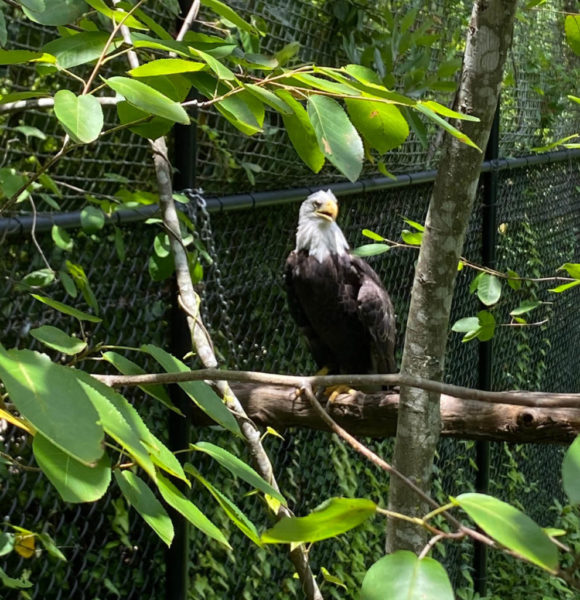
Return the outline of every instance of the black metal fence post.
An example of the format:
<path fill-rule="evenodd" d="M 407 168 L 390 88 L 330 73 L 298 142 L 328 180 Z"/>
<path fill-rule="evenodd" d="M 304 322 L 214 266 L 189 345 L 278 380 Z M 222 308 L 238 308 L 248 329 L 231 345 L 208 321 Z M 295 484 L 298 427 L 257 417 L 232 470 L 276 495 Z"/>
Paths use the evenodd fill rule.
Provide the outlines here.
<path fill-rule="evenodd" d="M 189 587 L 188 567 L 189 557 L 189 528 L 187 520 L 175 510 L 170 511 L 175 531 L 173 543 L 166 553 L 166 575 L 165 588 L 166 600 L 187 600 Z M 172 163 L 176 170 L 173 183 L 175 189 L 194 188 L 196 181 L 196 137 L 197 133 L 195 122 L 186 126 L 177 124 L 173 130 L 173 152 Z M 170 396 L 175 405 L 180 408 L 186 417 L 180 416 L 173 412 L 169 412 L 168 421 L 168 444 L 170 449 L 175 451 L 187 448 L 190 441 L 190 412 L 188 408 L 189 400 L 177 385 L 169 386 Z M 170 352 L 179 358 L 191 350 L 191 337 L 188 332 L 186 317 L 177 302 L 178 294 L 176 283 L 174 280 L 172 292 L 172 303 L 170 321 Z M 186 16 L 191 2 L 187 0 L 180 0 L 181 15 Z M 184 462 L 186 454 L 177 455 Z M 184 484 L 181 491 L 186 492 Z M 182 24 L 178 20 L 178 27 Z"/>
<path fill-rule="evenodd" d="M 491 164 L 491 169 L 481 175 L 481 181 L 483 188 L 482 219 L 482 265 L 494 268 L 496 259 L 497 229 L 498 173 L 493 167 L 493 161 L 499 158 L 499 136 L 500 102 L 498 103 L 485 154 L 485 160 Z M 490 461 L 490 442 L 481 441 L 476 443 L 476 462 L 478 469 L 476 476 L 475 488 L 477 492 L 487 493 L 489 489 Z M 483 390 L 491 390 L 492 380 L 493 340 L 479 343 L 479 388 Z M 480 543 L 475 543 L 474 554 L 474 590 L 484 597 L 486 593 L 487 573 L 487 547 Z"/>

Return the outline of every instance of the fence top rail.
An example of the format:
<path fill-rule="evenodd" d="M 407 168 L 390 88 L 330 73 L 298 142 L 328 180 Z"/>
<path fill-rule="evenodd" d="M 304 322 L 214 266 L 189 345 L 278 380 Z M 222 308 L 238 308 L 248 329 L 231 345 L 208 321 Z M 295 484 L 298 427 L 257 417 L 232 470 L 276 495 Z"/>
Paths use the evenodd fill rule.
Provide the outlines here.
<path fill-rule="evenodd" d="M 205 199 L 206 207 L 209 212 L 217 212 L 237 210 L 295 202 L 320 189 L 331 189 L 336 196 L 343 197 L 373 191 L 398 188 L 434 182 L 437 170 L 400 174 L 396 178 L 378 177 L 353 182 L 342 182 L 320 186 L 303 187 L 286 190 L 275 190 L 209 198 Z M 48 231 L 55 225 L 64 228 L 78 228 L 81 224 L 81 210 L 59 213 L 50 213 L 16 216 L 0 219 L 0 240 L 6 237 L 22 235 L 34 230 L 38 232 Z M 494 172 L 580 159 L 580 149 L 568 149 L 560 151 L 515 158 L 501 158 L 482 162 L 481 173 Z M 158 212 L 158 205 L 149 205 L 133 209 L 123 209 L 116 211 L 107 217 L 108 224 L 117 224 L 146 221 Z"/>

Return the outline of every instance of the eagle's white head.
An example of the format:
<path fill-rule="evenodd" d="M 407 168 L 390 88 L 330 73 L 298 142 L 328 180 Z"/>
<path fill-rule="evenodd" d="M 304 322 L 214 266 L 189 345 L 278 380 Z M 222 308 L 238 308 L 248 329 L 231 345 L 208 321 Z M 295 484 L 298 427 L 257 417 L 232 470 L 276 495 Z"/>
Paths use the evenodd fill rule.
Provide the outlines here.
<path fill-rule="evenodd" d="M 340 228 L 335 222 L 338 214 L 338 202 L 331 190 L 321 190 L 308 196 L 301 206 L 299 213 L 299 219 L 296 238 L 296 251 L 306 250 L 320 262 L 327 258 L 331 254 L 343 254 L 348 251 L 349 246 Z"/>

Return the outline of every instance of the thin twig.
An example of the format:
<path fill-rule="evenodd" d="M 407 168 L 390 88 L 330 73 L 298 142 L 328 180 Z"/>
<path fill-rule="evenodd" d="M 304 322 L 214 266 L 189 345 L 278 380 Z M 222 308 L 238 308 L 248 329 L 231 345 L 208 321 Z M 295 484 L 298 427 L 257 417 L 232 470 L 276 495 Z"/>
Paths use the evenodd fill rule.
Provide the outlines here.
<path fill-rule="evenodd" d="M 187 14 L 183 21 L 180 29 L 178 33 L 175 37 L 176 41 L 182 41 L 185 35 L 189 30 L 193 24 L 197 17 L 200 7 L 200 0 L 193 0 L 193 1 Z"/>
<path fill-rule="evenodd" d="M 145 384 L 163 384 L 202 380 L 223 381 L 293 386 L 300 388 L 306 385 L 324 387 L 347 384 L 352 387 L 387 386 L 397 385 L 418 388 L 467 400 L 472 400 L 496 404 L 510 404 L 519 406 L 551 408 L 580 408 L 580 393 L 550 393 L 526 391 L 512 391 L 494 392 L 469 388 L 402 374 L 376 375 L 359 375 L 297 376 L 247 371 L 235 371 L 210 368 L 178 373 L 162 373 L 135 375 L 92 375 L 112 387 L 129 386 L 137 386 Z"/>

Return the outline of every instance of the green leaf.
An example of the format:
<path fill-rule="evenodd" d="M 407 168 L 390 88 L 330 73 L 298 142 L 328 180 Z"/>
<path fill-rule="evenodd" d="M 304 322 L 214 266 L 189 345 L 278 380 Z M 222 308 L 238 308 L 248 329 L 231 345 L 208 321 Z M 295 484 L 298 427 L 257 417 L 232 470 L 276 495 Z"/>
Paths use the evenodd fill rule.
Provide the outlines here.
<path fill-rule="evenodd" d="M 267 543 L 290 543 L 313 542 L 337 536 L 356 527 L 376 513 L 377 505 L 369 499 L 331 498 L 315 508 L 307 517 L 284 517 L 271 528 L 262 534 L 261 541 Z"/>
<path fill-rule="evenodd" d="M 29 273 L 22 279 L 22 283 L 26 286 L 33 287 L 44 287 L 48 285 L 54 281 L 55 277 L 55 273 L 51 269 L 45 268 Z"/>
<path fill-rule="evenodd" d="M 412 552 L 404 550 L 400 550 L 383 557 L 373 564 L 365 575 L 361 589 L 360 600 L 385 600 L 389 599 L 422 600 L 453 600 L 454 596 L 453 590 L 446 571 L 438 561 L 428 557 L 420 559 Z"/>
<path fill-rule="evenodd" d="M 496 322 L 493 314 L 488 311 L 482 310 L 477 315 L 479 322 L 479 329 L 477 333 L 477 338 L 481 341 L 488 341 L 493 337 L 495 332 Z M 463 341 L 468 341 L 464 339 Z"/>
<path fill-rule="evenodd" d="M 192 54 L 204 61 L 207 65 L 215 74 L 219 80 L 233 81 L 236 80 L 235 74 L 220 61 L 209 54 L 190 46 L 189 49 Z"/>
<path fill-rule="evenodd" d="M 121 262 L 124 261 L 126 254 L 124 239 L 122 230 L 115 226 L 114 229 L 114 243 L 116 252 L 118 257 Z"/>
<path fill-rule="evenodd" d="M 389 244 L 379 243 L 375 243 L 373 244 L 368 244 L 360 246 L 351 251 L 351 254 L 356 256 L 363 257 L 367 257 L 381 254 L 387 252 L 390 248 Z"/>
<path fill-rule="evenodd" d="M 386 241 L 384 237 L 372 231 L 367 229 L 362 229 L 362 233 L 364 236 L 379 242 L 381 242 Z"/>
<path fill-rule="evenodd" d="M 576 279 L 580 279 L 580 263 L 566 263 L 557 270 L 565 270 L 572 278 Z"/>
<path fill-rule="evenodd" d="M 37 463 L 49 480 L 57 490 L 64 501 L 73 503 L 86 502 L 93 502 L 99 499 L 105 494 L 111 479 L 111 469 L 108 455 L 104 454 L 95 466 L 88 466 L 76 460 L 53 444 L 37 431 L 33 441 L 33 450 Z"/>
<path fill-rule="evenodd" d="M 43 56 L 43 52 L 38 52 L 27 50 L 0 50 L 0 65 L 9 65 L 26 63 L 37 60 Z"/>
<path fill-rule="evenodd" d="M 34 428 L 62 450 L 79 461 L 87 465 L 95 464 L 103 454 L 103 429 L 99 422 L 99 417 L 88 396 L 79 384 L 74 370 L 54 363 L 46 355 L 28 350 L 6 350 L 0 346 L 0 376 L 11 400 L 21 415 L 32 424 Z"/>
<path fill-rule="evenodd" d="M 580 14 L 570 14 L 566 16 L 565 23 L 565 30 L 567 42 L 576 55 L 580 56 Z"/>
<path fill-rule="evenodd" d="M 221 465 L 228 470 L 235 476 L 250 484 L 254 488 L 259 490 L 266 494 L 275 498 L 286 506 L 286 501 L 283 496 L 260 476 L 257 472 L 244 462 L 226 450 L 208 442 L 199 442 L 191 446 L 195 450 L 203 452 L 209 455 Z"/>
<path fill-rule="evenodd" d="M 283 115 L 290 115 L 294 113 L 291 107 L 275 94 L 269 90 L 268 90 L 263 87 L 252 84 L 245 84 L 245 88 L 253 95 L 272 108 L 273 108 Z"/>
<path fill-rule="evenodd" d="M 501 282 L 496 276 L 488 273 L 483 273 L 478 283 L 477 290 L 477 295 L 479 299 L 484 305 L 489 306 L 497 303 L 501 296 Z"/>
<path fill-rule="evenodd" d="M 81 265 L 75 264 L 68 260 L 65 261 L 66 267 L 76 286 L 80 291 L 88 305 L 97 313 L 99 312 L 98 303 L 89 282 L 85 272 Z"/>
<path fill-rule="evenodd" d="M 24 125 L 20 125 L 13 128 L 12 131 L 24 134 L 26 138 L 33 137 L 44 141 L 48 138 L 42 131 L 35 127 Z M 38 177 L 40 181 L 44 174 L 44 180 L 48 177 L 45 173 Z M 56 186 L 53 180 L 51 180 L 54 185 Z"/>
<path fill-rule="evenodd" d="M 128 13 L 122 8 L 117 7 L 113 9 L 106 5 L 103 0 L 85 0 L 90 6 L 108 18 L 112 19 L 115 23 L 122 24 L 127 27 L 137 29 L 149 29 L 140 22 L 132 15 L 127 15 Z"/>
<path fill-rule="evenodd" d="M 294 148 L 301 159 L 314 173 L 318 173 L 323 167 L 325 160 L 323 152 L 320 150 L 314 129 L 308 117 L 307 112 L 299 102 L 293 98 L 291 94 L 285 90 L 279 90 L 275 94 L 282 99 L 292 110 L 293 114 L 289 115 L 282 114 L 283 122 L 288 136 Z"/>
<path fill-rule="evenodd" d="M 426 227 L 422 224 L 418 222 L 412 220 L 406 217 L 402 217 L 403 221 L 412 227 L 416 230 L 420 232 L 424 232 Z"/>
<path fill-rule="evenodd" d="M 580 285 L 580 279 L 555 287 L 557 288 L 554 288 L 547 290 L 554 293 L 560 293 L 567 290 L 572 288 L 578 285 Z"/>
<path fill-rule="evenodd" d="M 394 148 L 399 146 L 405 141 L 409 134 L 409 125 L 395 105 L 361 100 L 346 99 L 345 103 L 352 122 L 368 144 L 372 148 L 383 154 Z"/>
<path fill-rule="evenodd" d="M 183 382 L 178 384 L 193 401 L 209 416 L 217 423 L 236 435 L 241 436 L 241 432 L 237 422 L 232 414 L 225 404 L 205 382 L 199 381 L 192 381 L 188 382 Z M 143 346 L 143 350 L 149 353 L 168 373 L 187 372 L 192 372 L 184 363 L 162 349 L 150 344 Z"/>
<path fill-rule="evenodd" d="M 521 289 L 522 282 L 518 274 L 514 271 L 508 268 L 507 273 L 508 277 L 507 282 L 510 287 L 511 288 L 517 291 L 517 290 Z"/>
<path fill-rule="evenodd" d="M 172 522 L 165 509 L 144 481 L 130 471 L 117 469 L 115 472 L 115 478 L 121 490 L 127 501 L 139 514 L 168 547 L 171 546 L 174 536 L 174 530 Z"/>
<path fill-rule="evenodd" d="M 432 120 L 461 142 L 480 151 L 481 153 L 481 149 L 466 135 L 450 124 L 439 116 L 429 108 L 423 104 L 417 103 L 415 108 Z"/>
<path fill-rule="evenodd" d="M 543 303 L 540 301 L 528 300 L 520 303 L 520 305 L 509 313 L 512 316 L 518 316 L 524 314 L 533 310 Z"/>
<path fill-rule="evenodd" d="M 308 115 L 313 127 L 318 141 L 319 147 L 332 164 L 351 181 L 355 181 L 359 177 L 362 167 L 364 151 L 362 142 L 357 132 L 339 103 L 332 98 L 314 95 L 309 97 L 307 107 Z"/>
<path fill-rule="evenodd" d="M 54 108 L 55 114 L 67 132 L 74 141 L 81 144 L 92 142 L 98 138 L 102 130 L 104 121 L 102 109 L 100 103 L 94 96 L 88 95 L 77 96 L 69 90 L 60 90 L 55 94 L 54 101 Z"/>
<path fill-rule="evenodd" d="M 566 452 L 562 466 L 563 487 L 571 503 L 576 505 L 580 504 L 580 435 L 571 445 Z"/>
<path fill-rule="evenodd" d="M 57 546 L 54 540 L 46 533 L 38 533 L 35 535 L 49 555 L 59 560 L 66 561 L 66 557 L 60 550 Z"/>
<path fill-rule="evenodd" d="M 226 537 L 205 515 L 168 480 L 159 474 L 158 477 L 158 487 L 162 497 L 167 503 L 183 516 L 195 527 L 203 532 L 209 537 L 224 545 L 226 548 L 231 549 Z"/>
<path fill-rule="evenodd" d="M 436 113 L 438 113 L 449 118 L 453 118 L 475 122 L 479 122 L 481 120 L 479 118 L 474 116 L 463 113 L 458 112 L 451 109 L 434 101 L 421 101 L 416 104 L 426 107 Z"/>
<path fill-rule="evenodd" d="M 228 21 L 241 30 L 256 35 L 257 31 L 251 24 L 246 21 L 235 11 L 224 3 L 218 0 L 204 0 L 203 4 Z"/>
<path fill-rule="evenodd" d="M 127 453 L 152 479 L 156 480 L 156 472 L 150 454 L 156 439 L 149 431 L 136 411 L 123 396 L 81 370 L 76 370 L 75 375 L 84 392 L 90 399 L 98 413 L 99 419 L 106 433 L 125 449 Z"/>
<path fill-rule="evenodd" d="M 105 80 L 105 83 L 122 96 L 131 104 L 147 113 L 167 119 L 171 121 L 189 125 L 189 118 L 186 112 L 179 103 L 172 100 L 152 87 L 145 84 L 145 83 L 121 76 L 116 76 Z"/>
<path fill-rule="evenodd" d="M 41 50 L 56 57 L 56 62 L 57 66 L 63 69 L 67 69 L 94 61 L 102 55 L 109 38 L 109 33 L 102 31 L 90 31 L 59 38 L 49 41 Z M 105 56 L 116 50 L 123 42 L 121 38 L 117 38 L 108 46 Z"/>
<path fill-rule="evenodd" d="M 143 137 L 150 139 L 156 139 L 165 135 L 171 130 L 174 124 L 172 121 L 159 117 L 152 117 L 149 113 L 142 111 L 125 101 L 117 103 L 117 113 L 121 124 L 125 125 L 140 120 L 145 120 L 140 124 L 136 124 L 128 127 L 129 130 Z"/>
<path fill-rule="evenodd" d="M 170 277 L 174 273 L 175 269 L 174 260 L 172 255 L 161 257 L 155 254 L 154 254 L 149 257 L 148 270 L 152 280 L 157 282 L 162 281 Z"/>
<path fill-rule="evenodd" d="M 7 575 L 5 571 L 0 567 L 0 582 L 6 587 L 10 589 L 25 589 L 33 587 L 33 583 L 29 581 L 28 576 L 28 572 L 26 572 L 19 578 L 13 578 Z"/>
<path fill-rule="evenodd" d="M 58 247 L 66 251 L 70 251 L 74 246 L 74 241 L 71 237 L 66 230 L 56 225 L 53 225 L 51 231 L 51 235 L 54 242 Z"/>
<path fill-rule="evenodd" d="M 8 37 L 7 34 L 6 21 L 4 15 L 4 14 L 1 9 L 0 12 L 0 47 L 2 47 L 6 45 Z"/>
<path fill-rule="evenodd" d="M 33 298 L 45 304 L 58 311 L 76 318 L 81 321 L 87 321 L 97 323 L 101 322 L 102 319 L 69 306 L 65 304 L 47 297 L 34 294 L 31 294 Z"/>
<path fill-rule="evenodd" d="M 144 77 L 157 76 L 180 73 L 196 72 L 204 69 L 206 64 L 178 58 L 161 58 L 141 65 L 132 69 L 128 73 L 133 77 Z"/>
<path fill-rule="evenodd" d="M 404 229 L 401 233 L 401 238 L 406 244 L 420 246 L 422 242 L 423 232 L 412 232 L 408 230 Z"/>
<path fill-rule="evenodd" d="M 341 579 L 336 576 L 331 574 L 325 567 L 321 567 L 321 573 L 324 580 L 328 582 L 341 587 L 348 591 L 347 587 Z"/>
<path fill-rule="evenodd" d="M 469 515 L 482 530 L 495 540 L 507 548 L 519 554 L 525 559 L 554 574 L 558 567 L 558 553 L 557 548 L 551 540 L 531 518 L 512 506 L 493 497 L 477 493 L 466 493 L 453 500 L 458 505 Z"/>
<path fill-rule="evenodd" d="M 44 0 L 44 7 L 40 10 L 35 10 L 23 6 L 23 11 L 28 18 L 43 25 L 64 25 L 72 23 L 85 12 L 87 11 L 87 4 L 81 0 Z"/>
<path fill-rule="evenodd" d="M 470 332 L 475 331 L 479 328 L 479 319 L 476 317 L 465 317 L 455 322 L 452 327 L 452 331 L 466 333 Z"/>
<path fill-rule="evenodd" d="M 80 217 L 81 226 L 86 233 L 92 234 L 97 232 L 105 226 L 105 216 L 102 210 L 97 207 L 88 205 L 81 210 Z"/>
<path fill-rule="evenodd" d="M 53 326 L 45 325 L 40 327 L 30 330 L 30 334 L 36 339 L 51 348 L 68 355 L 74 355 L 84 350 L 87 346 L 86 342 L 77 338 L 70 336 L 63 331 Z"/>
<path fill-rule="evenodd" d="M 258 532 L 255 526 L 235 504 L 201 475 L 201 473 L 190 464 L 185 464 L 185 471 L 192 475 L 203 485 L 204 485 L 213 496 L 231 521 L 251 540 L 260 547 L 262 544 Z"/>
<path fill-rule="evenodd" d="M 147 372 L 134 362 L 115 352 L 110 351 L 102 354 L 103 358 L 114 366 L 121 373 L 125 375 L 134 375 L 143 374 Z M 163 386 L 159 384 L 137 386 L 143 391 L 159 401 L 171 410 L 183 416 L 183 414 L 172 403 L 167 392 Z"/>
<path fill-rule="evenodd" d="M 574 145 L 565 143 L 575 139 L 580 138 L 580 134 L 573 134 L 568 136 L 561 138 L 554 142 L 544 146 L 531 148 L 532 151 L 537 152 L 547 152 L 558 146 L 562 145 L 565 147 L 571 147 Z"/>

